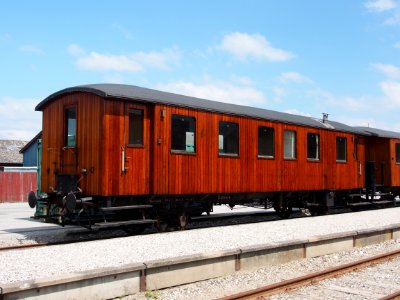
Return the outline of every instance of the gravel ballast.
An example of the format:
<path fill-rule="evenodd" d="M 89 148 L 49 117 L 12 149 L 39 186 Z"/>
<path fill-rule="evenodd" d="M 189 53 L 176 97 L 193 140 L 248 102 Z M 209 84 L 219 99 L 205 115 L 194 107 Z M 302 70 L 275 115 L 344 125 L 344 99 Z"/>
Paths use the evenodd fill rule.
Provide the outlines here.
<path fill-rule="evenodd" d="M 400 208 L 387 209 L 316 217 L 283 220 L 269 222 L 193 230 L 119 238 L 114 239 L 13 251 L 6 251 L 0 252 L 0 284 L 6 284 L 21 281 L 42 278 L 53 278 L 58 275 L 68 274 L 105 267 L 116 267 L 134 263 L 198 254 L 202 254 L 287 241 L 343 232 L 372 229 L 399 223 Z"/>

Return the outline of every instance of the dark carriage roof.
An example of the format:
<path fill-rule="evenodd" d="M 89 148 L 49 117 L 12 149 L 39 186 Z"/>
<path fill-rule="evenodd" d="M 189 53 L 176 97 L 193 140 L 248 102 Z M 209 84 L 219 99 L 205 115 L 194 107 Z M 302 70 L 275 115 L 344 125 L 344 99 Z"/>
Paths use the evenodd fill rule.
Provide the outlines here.
<path fill-rule="evenodd" d="M 363 131 L 367 134 L 366 135 L 379 137 L 383 138 L 387 138 L 400 139 L 400 133 L 398 132 L 396 132 L 385 130 L 375 128 L 365 127 L 356 127 L 358 130 Z"/>
<path fill-rule="evenodd" d="M 365 134 L 365 132 L 345 124 L 328 120 L 323 124 L 320 119 L 280 112 L 264 109 L 225 103 L 187 96 L 166 92 L 135 86 L 131 85 L 113 84 L 92 84 L 67 88 L 59 91 L 49 96 L 38 104 L 35 109 L 38 111 L 43 109 L 46 104 L 54 100 L 61 95 L 76 92 L 86 92 L 93 93 L 106 98 L 118 98 L 124 100 L 135 100 L 144 102 L 157 103 L 197 109 L 222 113 L 256 118 L 261 119 L 311 127 L 355 133 L 360 134 Z"/>

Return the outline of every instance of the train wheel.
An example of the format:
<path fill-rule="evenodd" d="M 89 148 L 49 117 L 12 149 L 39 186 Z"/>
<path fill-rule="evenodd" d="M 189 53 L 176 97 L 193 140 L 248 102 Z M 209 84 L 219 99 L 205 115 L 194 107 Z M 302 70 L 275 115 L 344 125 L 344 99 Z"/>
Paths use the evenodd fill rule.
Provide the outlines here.
<path fill-rule="evenodd" d="M 123 230 L 129 235 L 137 235 L 143 233 L 143 232 L 147 227 L 147 225 L 143 224 L 144 225 L 139 225 L 123 226 L 122 229 Z"/>
<path fill-rule="evenodd" d="M 155 226 L 158 232 L 163 232 L 167 231 L 168 227 L 168 222 L 165 221 L 160 219 L 159 217 L 157 221 L 155 224 Z"/>
<path fill-rule="evenodd" d="M 292 207 L 291 206 L 287 206 L 285 207 L 277 208 L 275 209 L 278 216 L 283 219 L 286 219 L 290 217 L 292 211 Z"/>
<path fill-rule="evenodd" d="M 181 212 L 179 215 L 179 228 L 180 230 L 184 230 L 189 222 L 189 215 L 185 212 Z"/>
<path fill-rule="evenodd" d="M 308 207 L 309 213 L 310 211 L 311 216 L 317 216 L 318 214 L 316 207 Z"/>

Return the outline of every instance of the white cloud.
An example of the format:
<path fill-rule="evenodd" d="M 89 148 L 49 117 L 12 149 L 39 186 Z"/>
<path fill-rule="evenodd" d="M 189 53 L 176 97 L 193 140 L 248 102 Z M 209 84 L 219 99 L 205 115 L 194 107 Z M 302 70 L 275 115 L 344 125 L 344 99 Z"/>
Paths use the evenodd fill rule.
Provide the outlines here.
<path fill-rule="evenodd" d="M 308 113 L 305 113 L 296 109 L 288 109 L 283 112 L 296 115 L 298 115 L 310 117 L 312 116 Z"/>
<path fill-rule="evenodd" d="M 374 68 L 383 73 L 388 77 L 394 79 L 400 79 L 400 68 L 396 66 L 390 64 L 386 64 L 376 63 L 375 64 L 371 64 Z"/>
<path fill-rule="evenodd" d="M 396 8 L 397 5 L 395 1 L 393 0 L 375 0 L 373 1 L 369 1 L 365 3 L 365 6 L 368 10 L 377 12 L 381 12 L 391 10 L 395 8 Z"/>
<path fill-rule="evenodd" d="M 133 59 L 139 62 L 143 65 L 152 67 L 156 69 L 168 70 L 171 63 L 177 63 L 180 58 L 180 52 L 176 47 L 171 49 L 167 49 L 161 52 L 152 51 L 150 52 L 138 52 L 132 55 Z"/>
<path fill-rule="evenodd" d="M 276 102 L 281 102 L 286 95 L 287 95 L 287 91 L 284 88 L 280 87 L 273 87 L 272 89 L 273 97 L 273 101 Z"/>
<path fill-rule="evenodd" d="M 92 52 L 87 55 L 82 56 L 77 58 L 76 63 L 77 66 L 82 69 L 96 71 L 124 71 L 137 72 L 143 69 L 141 65 L 136 61 L 124 55 L 115 55 L 101 54 L 96 52 Z"/>
<path fill-rule="evenodd" d="M 249 85 L 253 84 L 253 80 L 247 77 L 243 76 L 232 75 L 231 78 L 232 81 L 243 85 Z"/>
<path fill-rule="evenodd" d="M 396 66 L 387 64 L 371 64 L 374 68 L 382 72 L 388 79 L 381 81 L 378 85 L 383 95 L 383 98 L 380 105 L 384 108 L 389 109 L 393 109 L 393 107 L 400 107 L 400 68 Z"/>
<path fill-rule="evenodd" d="M 396 48 L 400 49 L 400 42 L 395 43 L 394 46 L 393 44 L 394 48 Z"/>
<path fill-rule="evenodd" d="M 67 49 L 68 53 L 72 55 L 73 56 L 81 56 L 85 55 L 85 51 L 79 45 L 75 44 L 70 44 Z"/>
<path fill-rule="evenodd" d="M 400 14 L 397 1 L 393 0 L 373 0 L 371 1 L 367 1 L 364 5 L 369 11 L 379 13 L 385 13 L 386 18 L 382 24 L 387 25 L 391 26 L 400 24 Z"/>
<path fill-rule="evenodd" d="M 38 47 L 34 45 L 32 45 L 26 44 L 28 45 L 23 45 L 18 48 L 19 51 L 22 52 L 31 53 L 39 55 L 43 55 L 44 53 L 44 51 Z"/>
<path fill-rule="evenodd" d="M 242 105 L 255 106 L 260 106 L 266 103 L 266 99 L 263 93 L 253 87 L 246 85 L 241 85 L 233 84 L 229 82 L 213 80 L 212 81 L 206 80 L 208 81 L 198 84 L 186 81 L 179 81 L 157 85 L 156 88 L 161 90 L 206 99 Z"/>
<path fill-rule="evenodd" d="M 300 83 L 312 83 L 313 81 L 309 78 L 299 73 L 295 72 L 283 72 L 278 78 L 279 81 L 283 83 L 293 82 Z"/>
<path fill-rule="evenodd" d="M 379 87 L 380 87 L 387 100 L 387 106 L 390 107 L 396 106 L 400 106 L 400 82 L 390 81 L 384 81 L 379 83 Z"/>
<path fill-rule="evenodd" d="M 224 36 L 222 41 L 218 48 L 222 50 L 226 51 L 231 54 L 235 57 L 242 60 L 249 58 L 260 60 L 273 61 L 286 61 L 291 59 L 295 56 L 291 52 L 276 48 L 272 47 L 265 37 L 260 34 L 250 34 L 238 32 L 234 32 L 228 34 Z"/>
<path fill-rule="evenodd" d="M 124 38 L 128 40 L 132 40 L 133 38 L 133 36 L 131 32 L 123 26 L 119 24 L 116 23 L 111 26 L 116 29 Z"/>
<path fill-rule="evenodd" d="M 316 101 L 324 107 L 345 108 L 348 112 L 348 110 L 353 111 L 358 111 L 364 109 L 371 109 L 371 99 L 367 99 L 363 97 L 356 98 L 349 96 L 338 96 L 328 91 L 318 88 L 314 88 L 316 89 L 309 90 L 307 94 L 311 97 L 314 97 Z"/>
<path fill-rule="evenodd" d="M 35 106 L 40 102 L 35 99 L 19 99 L 11 97 L 2 97 L 0 100 L 0 138 L 4 139 L 29 140 L 33 138 L 41 129 L 41 113 L 34 111 Z"/>
<path fill-rule="evenodd" d="M 384 25 L 396 25 L 400 24 L 400 13 L 396 13 L 394 14 L 389 18 L 384 21 Z"/>
<path fill-rule="evenodd" d="M 155 51 L 147 52 L 136 52 L 129 54 L 122 55 L 108 54 L 104 54 L 93 51 L 87 54 L 79 45 L 71 44 L 67 49 L 70 54 L 76 58 L 75 62 L 78 68 L 86 70 L 99 71 L 137 72 L 145 70 L 147 68 L 152 68 L 162 70 L 166 70 L 170 69 L 171 65 L 179 62 L 180 56 L 180 51 L 176 48 L 166 49 L 159 52 Z"/>

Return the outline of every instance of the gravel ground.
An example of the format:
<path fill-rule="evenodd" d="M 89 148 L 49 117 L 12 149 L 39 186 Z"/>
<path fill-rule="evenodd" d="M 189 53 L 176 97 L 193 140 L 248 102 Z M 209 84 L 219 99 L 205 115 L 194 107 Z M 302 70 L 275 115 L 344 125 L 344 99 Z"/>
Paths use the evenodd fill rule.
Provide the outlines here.
<path fill-rule="evenodd" d="M 132 263 L 140 263 L 145 261 L 178 257 L 185 255 L 211 253 L 226 250 L 297 239 L 304 239 L 314 236 L 323 235 L 341 232 L 375 228 L 398 223 L 399 219 L 400 208 L 383 209 L 336 215 L 293 219 L 259 223 L 181 231 L 158 234 L 152 234 L 81 243 L 36 248 L 14 251 L 0 251 L 0 284 L 4 284 L 33 279 L 44 278 L 54 278 L 59 275 L 106 267 L 116 267 Z"/>
<path fill-rule="evenodd" d="M 188 299 L 195 300 L 214 299 L 271 284 L 296 277 L 365 258 L 393 250 L 400 249 L 400 240 L 391 240 L 383 243 L 322 256 L 309 259 L 303 259 L 280 265 L 262 268 L 252 271 L 240 271 L 232 275 L 171 288 L 155 291 L 150 291 L 120 298 L 122 300 L 131 300 L 148 299 L 173 300 Z M 400 261 L 398 258 L 397 262 L 384 264 L 382 268 L 377 270 L 369 269 L 369 274 L 362 278 L 356 274 L 348 275 L 354 278 L 343 285 L 355 290 L 365 287 L 365 281 L 370 281 L 374 280 L 380 284 L 383 282 L 394 287 L 399 287 L 400 283 Z M 377 288 L 375 296 L 369 298 L 365 296 L 356 295 L 359 298 L 354 298 L 355 294 L 345 297 L 346 295 L 337 291 L 329 294 L 314 286 L 300 289 L 297 293 L 288 293 L 270 297 L 270 299 L 377 299 L 376 295 L 383 292 Z M 339 279 L 331 279 L 324 281 L 321 285 L 322 289 L 326 289 L 333 285 L 339 286 Z M 369 290 L 369 294 L 374 295 L 374 291 Z M 394 292 L 387 288 L 386 293 Z M 383 273 L 382 269 L 390 272 Z M 376 279 L 366 279 L 371 277 Z M 146 294 L 151 297 L 146 298 Z"/>
<path fill-rule="evenodd" d="M 29 208 L 26 203 L 0 203 L 0 247 L 5 247 L 30 244 L 43 243 L 49 243 L 93 239 L 101 239 L 127 236 L 126 232 L 120 229 L 95 230 L 91 231 L 78 226 L 68 225 L 62 228 L 60 225 L 42 222 L 42 221 L 30 218 L 33 214 L 34 210 Z M 236 206 L 232 209 L 225 205 L 220 206 L 214 206 L 214 210 L 209 217 L 204 215 L 196 218 L 188 225 L 187 229 L 195 229 L 208 227 L 234 225 L 246 223 L 260 222 L 279 219 L 272 209 L 267 210 L 263 209 L 241 206 Z M 144 234 L 158 233 L 154 227 L 145 230 Z M 303 217 L 299 212 L 294 212 L 293 217 Z M 221 216 L 233 216 L 230 218 L 219 219 Z"/>

